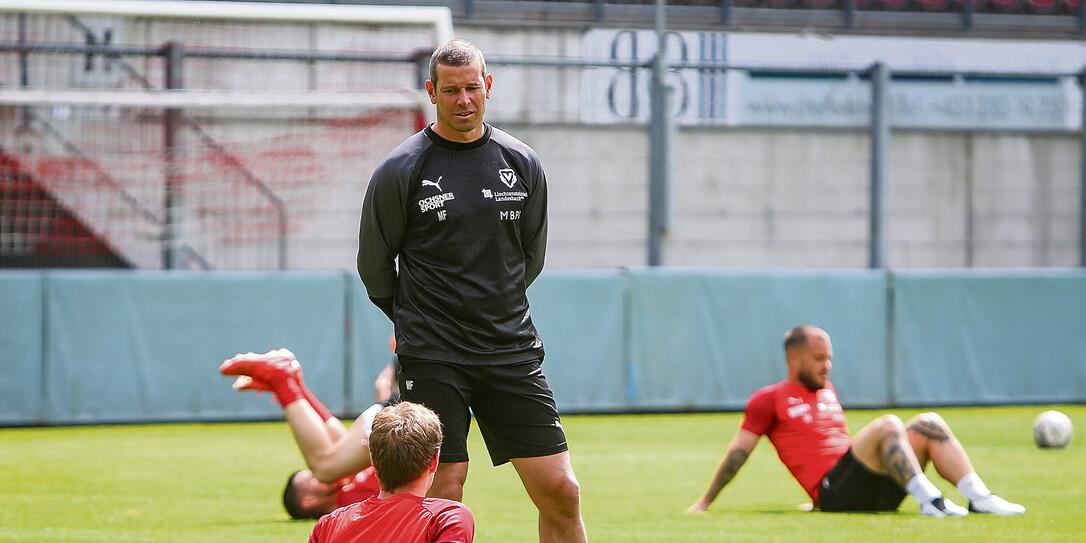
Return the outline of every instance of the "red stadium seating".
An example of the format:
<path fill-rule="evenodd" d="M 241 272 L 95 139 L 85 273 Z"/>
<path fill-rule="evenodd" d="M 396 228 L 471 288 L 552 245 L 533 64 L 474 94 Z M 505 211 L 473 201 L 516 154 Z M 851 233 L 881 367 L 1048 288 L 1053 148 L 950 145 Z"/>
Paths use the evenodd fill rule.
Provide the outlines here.
<path fill-rule="evenodd" d="M 1025 4 L 1026 0 L 989 0 L 989 6 L 992 11 L 1008 13 L 1014 13 L 1022 11 Z"/>
<path fill-rule="evenodd" d="M 916 0 L 916 4 L 922 11 L 946 11 L 951 5 L 951 0 Z"/>
<path fill-rule="evenodd" d="M 834 9 L 839 7 L 837 0 L 803 0 L 803 7 L 810 9 Z"/>
<path fill-rule="evenodd" d="M 1028 0 L 1027 4 L 1030 12 L 1040 14 L 1049 14 L 1054 13 L 1059 10 L 1061 2 L 1058 0 Z"/>

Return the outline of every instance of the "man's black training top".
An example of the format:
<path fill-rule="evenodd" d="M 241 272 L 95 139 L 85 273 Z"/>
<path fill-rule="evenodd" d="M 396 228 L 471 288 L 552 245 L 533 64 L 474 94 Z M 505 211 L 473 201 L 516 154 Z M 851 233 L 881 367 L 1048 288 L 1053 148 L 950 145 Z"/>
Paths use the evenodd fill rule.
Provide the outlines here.
<path fill-rule="evenodd" d="M 526 290 L 543 268 L 546 241 L 546 180 L 539 158 L 530 147 L 501 130 L 486 124 L 483 138 L 465 144 L 442 139 L 429 127 L 407 139 L 387 156 L 372 175 L 363 204 L 359 236 L 358 271 L 371 299 L 394 321 L 398 355 L 462 364 L 508 364 L 532 360 L 543 355 L 542 342 L 531 320 Z"/>

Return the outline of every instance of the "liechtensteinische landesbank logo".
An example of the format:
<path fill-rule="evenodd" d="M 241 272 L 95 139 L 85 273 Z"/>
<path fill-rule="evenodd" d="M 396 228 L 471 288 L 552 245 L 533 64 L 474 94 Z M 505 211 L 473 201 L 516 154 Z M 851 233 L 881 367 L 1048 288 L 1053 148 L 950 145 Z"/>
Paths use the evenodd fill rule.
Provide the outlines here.
<path fill-rule="evenodd" d="M 517 177 L 515 171 L 511 169 L 500 169 L 498 171 L 500 179 L 508 188 L 513 188 L 517 181 Z"/>

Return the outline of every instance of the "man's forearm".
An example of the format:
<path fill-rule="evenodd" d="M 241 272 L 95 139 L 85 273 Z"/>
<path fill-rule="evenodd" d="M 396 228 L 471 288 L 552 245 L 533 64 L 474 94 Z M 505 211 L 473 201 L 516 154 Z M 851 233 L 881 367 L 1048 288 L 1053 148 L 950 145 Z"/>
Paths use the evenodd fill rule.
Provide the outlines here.
<path fill-rule="evenodd" d="M 394 322 L 393 313 L 394 315 L 393 308 L 394 296 L 378 298 L 370 296 L 370 300 L 389 318 L 389 320 Z"/>
<path fill-rule="evenodd" d="M 734 448 L 729 450 L 719 466 L 702 500 L 706 506 L 714 500 L 722 490 L 735 476 L 738 471 L 746 461 L 750 453 L 740 448 Z"/>

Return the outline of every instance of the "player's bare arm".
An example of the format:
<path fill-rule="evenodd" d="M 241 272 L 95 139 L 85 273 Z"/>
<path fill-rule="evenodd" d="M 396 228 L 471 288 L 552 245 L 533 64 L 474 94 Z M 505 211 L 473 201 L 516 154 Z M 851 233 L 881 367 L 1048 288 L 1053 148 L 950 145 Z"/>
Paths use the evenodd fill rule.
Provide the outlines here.
<path fill-rule="evenodd" d="M 378 375 L 374 382 L 375 401 L 384 401 L 389 399 L 396 389 L 396 368 L 395 363 L 389 363 Z"/>
<path fill-rule="evenodd" d="M 687 512 L 705 512 L 722 490 L 734 477 L 747 460 L 750 454 L 758 443 L 760 436 L 741 428 L 731 442 L 725 455 L 717 469 L 703 497 L 689 507 Z"/>
<path fill-rule="evenodd" d="M 370 465 L 368 441 L 368 423 L 373 420 L 365 421 L 366 413 L 361 414 L 347 431 L 336 439 L 327 432 L 320 432 L 315 423 L 320 419 L 312 409 L 301 401 L 284 410 L 306 464 L 316 478 L 323 482 L 334 482 L 346 477 L 352 476 Z"/>

